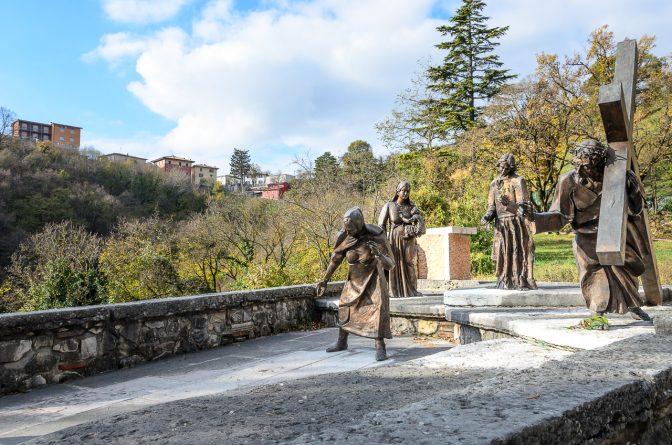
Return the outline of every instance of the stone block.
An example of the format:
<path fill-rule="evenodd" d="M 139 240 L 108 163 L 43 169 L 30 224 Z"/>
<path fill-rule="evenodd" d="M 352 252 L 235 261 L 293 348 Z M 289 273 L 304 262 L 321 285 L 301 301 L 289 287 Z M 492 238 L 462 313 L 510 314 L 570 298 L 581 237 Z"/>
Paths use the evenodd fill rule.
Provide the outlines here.
<path fill-rule="evenodd" d="M 44 347 L 51 347 L 53 344 L 53 337 L 49 335 L 40 335 L 42 336 L 37 336 L 33 341 L 33 346 L 36 350 L 37 349 Z"/>
<path fill-rule="evenodd" d="M 19 361 L 31 348 L 32 343 L 31 340 L 21 339 L 23 340 L 12 340 L 0 342 L 0 363 L 15 362 Z"/>
<path fill-rule="evenodd" d="M 98 339 L 94 335 L 90 337 L 84 338 L 81 342 L 81 358 L 86 359 L 94 357 L 98 355 Z"/>
<path fill-rule="evenodd" d="M 83 335 L 85 331 L 83 328 L 60 328 L 56 333 L 56 338 L 61 339 L 76 337 Z"/>
<path fill-rule="evenodd" d="M 165 327 L 165 322 L 161 320 L 157 320 L 159 321 L 148 321 L 144 323 L 147 328 L 154 329 L 161 329 Z"/>
<path fill-rule="evenodd" d="M 465 325 L 455 324 L 454 333 L 454 338 L 458 344 L 462 345 L 467 344 L 478 342 L 482 340 L 481 335 L 480 329 L 471 326 Z"/>
<path fill-rule="evenodd" d="M 417 320 L 417 333 L 421 335 L 433 335 L 437 333 L 438 329 L 439 321 L 437 320 Z"/>
<path fill-rule="evenodd" d="M 79 341 L 73 338 L 70 338 L 57 341 L 52 348 L 55 351 L 62 352 L 62 353 L 78 351 L 79 347 Z"/>
<path fill-rule="evenodd" d="M 672 314 L 657 314 L 653 317 L 654 329 L 656 334 L 659 335 L 668 335 L 668 336 L 672 335 Z"/>
<path fill-rule="evenodd" d="M 390 321 L 392 333 L 396 335 L 411 334 L 415 334 L 417 331 L 416 325 L 414 324 L 414 320 L 402 317 L 391 317 Z"/>

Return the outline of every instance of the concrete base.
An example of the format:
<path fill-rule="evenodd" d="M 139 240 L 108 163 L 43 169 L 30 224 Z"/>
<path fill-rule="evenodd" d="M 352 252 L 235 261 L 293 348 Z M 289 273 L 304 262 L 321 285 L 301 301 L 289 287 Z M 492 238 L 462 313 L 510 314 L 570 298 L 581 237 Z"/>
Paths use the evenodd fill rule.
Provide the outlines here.
<path fill-rule="evenodd" d="M 458 307 L 470 306 L 481 307 L 489 306 L 496 307 L 585 307 L 585 301 L 582 295 L 581 290 L 577 283 L 539 283 L 537 290 L 508 290 L 495 288 L 493 282 L 488 285 L 482 285 L 478 287 L 452 289 L 444 292 L 444 302 L 445 306 Z M 664 286 L 663 291 L 663 301 L 670 301 L 671 291 L 670 286 Z M 643 292 L 641 288 L 640 293 L 643 297 Z"/>
<path fill-rule="evenodd" d="M 539 289 L 526 291 L 497 289 L 493 287 L 488 288 L 480 287 L 449 290 L 444 293 L 444 304 L 448 306 L 486 306 L 509 307 L 581 307 L 586 305 L 578 285 L 571 283 L 545 283 L 539 285 Z"/>

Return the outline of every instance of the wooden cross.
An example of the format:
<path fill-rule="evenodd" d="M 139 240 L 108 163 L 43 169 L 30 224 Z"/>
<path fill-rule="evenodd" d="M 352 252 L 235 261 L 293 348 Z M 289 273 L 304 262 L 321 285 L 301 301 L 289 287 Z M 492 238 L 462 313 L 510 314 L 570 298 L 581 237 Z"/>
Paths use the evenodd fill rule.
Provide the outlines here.
<path fill-rule="evenodd" d="M 629 168 L 639 177 L 639 169 L 633 144 L 632 126 L 635 109 L 635 103 L 637 67 L 637 46 L 635 40 L 623 40 L 617 47 L 614 79 L 611 84 L 601 86 L 599 92 L 599 106 L 602 120 L 610 149 L 604 172 L 596 251 L 601 265 L 624 265 L 625 255 L 628 209 L 626 190 L 626 173 Z M 644 257 L 645 271 L 641 278 L 647 305 L 662 305 L 662 294 L 653 244 L 650 233 L 648 214 L 645 207 L 637 226 L 645 238 L 651 253 Z"/>

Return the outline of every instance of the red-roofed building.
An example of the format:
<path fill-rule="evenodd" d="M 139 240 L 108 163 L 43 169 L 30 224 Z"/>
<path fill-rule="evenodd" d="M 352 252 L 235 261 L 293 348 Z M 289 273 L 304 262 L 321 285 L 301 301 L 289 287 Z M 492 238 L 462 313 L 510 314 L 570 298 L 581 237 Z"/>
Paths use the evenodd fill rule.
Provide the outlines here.
<path fill-rule="evenodd" d="M 281 182 L 283 183 L 278 183 L 270 184 L 261 190 L 261 198 L 277 200 L 281 200 L 283 196 L 286 191 L 289 190 L 289 183 L 285 182 Z"/>

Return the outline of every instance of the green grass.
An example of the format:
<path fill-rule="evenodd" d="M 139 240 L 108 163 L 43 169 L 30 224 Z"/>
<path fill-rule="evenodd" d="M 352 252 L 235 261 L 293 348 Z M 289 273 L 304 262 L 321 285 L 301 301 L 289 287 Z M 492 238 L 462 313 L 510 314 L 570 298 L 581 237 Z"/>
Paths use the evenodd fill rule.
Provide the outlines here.
<path fill-rule="evenodd" d="M 569 281 L 578 282 L 578 274 L 572 250 L 572 244 L 573 234 L 539 234 L 534 237 L 536 247 L 534 272 L 535 278 L 539 281 Z M 656 253 L 659 272 L 662 284 L 672 284 L 672 241 L 653 241 Z M 481 275 L 474 278 L 484 280 L 495 280 L 494 275 Z"/>

